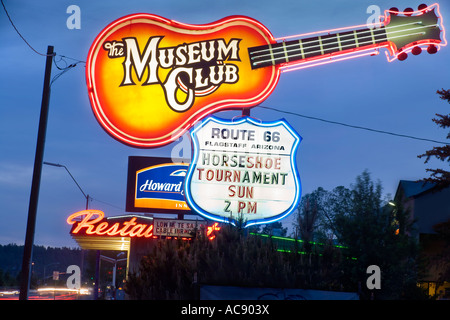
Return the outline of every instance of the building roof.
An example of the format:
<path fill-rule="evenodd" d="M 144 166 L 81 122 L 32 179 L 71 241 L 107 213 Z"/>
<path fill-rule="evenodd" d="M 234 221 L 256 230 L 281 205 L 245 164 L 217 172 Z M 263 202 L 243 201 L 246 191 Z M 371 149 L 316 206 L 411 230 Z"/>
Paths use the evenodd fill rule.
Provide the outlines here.
<path fill-rule="evenodd" d="M 403 189 L 404 194 L 406 198 L 415 197 L 416 197 L 427 191 L 428 191 L 435 187 L 435 184 L 427 182 L 418 181 L 400 180 L 399 187 Z"/>
<path fill-rule="evenodd" d="M 397 190 L 395 198 L 396 201 L 402 201 L 407 206 L 408 210 L 412 210 L 411 213 L 416 225 L 418 234 L 431 234 L 435 233 L 433 226 L 439 223 L 450 220 L 450 204 L 448 200 L 450 197 L 450 188 L 438 189 L 434 183 L 425 183 L 421 181 L 416 181 L 400 180 Z"/>

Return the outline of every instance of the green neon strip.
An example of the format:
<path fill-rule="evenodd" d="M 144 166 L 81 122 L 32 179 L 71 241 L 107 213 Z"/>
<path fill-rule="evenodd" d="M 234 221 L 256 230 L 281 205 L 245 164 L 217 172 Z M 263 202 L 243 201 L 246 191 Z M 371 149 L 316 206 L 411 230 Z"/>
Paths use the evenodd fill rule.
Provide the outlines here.
<path fill-rule="evenodd" d="M 295 242 L 295 241 L 300 242 L 306 242 L 298 238 L 297 240 L 292 238 L 276 236 L 272 236 L 265 234 L 260 234 L 251 232 L 248 234 L 253 235 L 260 236 L 262 237 L 275 239 L 279 240 Z M 340 245 L 333 245 L 334 247 L 343 249 L 347 249 L 348 247 Z M 317 242 L 312 242 L 311 240 L 310 244 L 317 245 L 325 245 L 325 244 Z"/>

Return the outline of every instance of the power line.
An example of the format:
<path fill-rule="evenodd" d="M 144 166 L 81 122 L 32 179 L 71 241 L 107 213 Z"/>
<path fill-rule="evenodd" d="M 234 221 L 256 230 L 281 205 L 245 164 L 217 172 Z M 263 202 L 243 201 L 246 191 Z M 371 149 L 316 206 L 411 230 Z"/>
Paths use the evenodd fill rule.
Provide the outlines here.
<path fill-rule="evenodd" d="M 78 61 L 67 66 L 67 62 L 64 60 L 65 56 L 59 55 L 62 58 L 58 61 L 64 61 L 65 65 L 64 67 L 59 66 L 56 61 L 55 57 L 53 57 L 53 62 L 59 71 L 60 69 L 61 71 L 61 72 L 54 76 L 50 84 L 51 85 L 61 76 L 68 71 L 77 66 L 78 63 L 84 63 L 84 61 L 78 60 L 75 61 Z M 76 60 L 71 58 L 69 59 Z"/>
<path fill-rule="evenodd" d="M 124 209 L 120 207 L 110 203 L 100 200 L 96 198 L 90 197 L 90 199 L 91 199 L 98 202 L 108 205 L 111 207 L 112 207 L 121 211 L 125 211 Z"/>
<path fill-rule="evenodd" d="M 47 56 L 47 54 L 45 54 L 41 53 L 34 49 L 22 35 L 16 27 L 13 22 L 3 2 L 3 0 L 0 0 L 4 10 L 13 28 L 14 28 L 17 33 L 28 46 L 31 49 L 36 53 L 42 56 Z M 55 54 L 56 53 L 51 54 L 54 56 Z"/>
<path fill-rule="evenodd" d="M 36 53 L 42 56 L 49 56 L 46 54 L 44 54 L 38 51 L 31 46 L 31 45 L 19 31 L 12 20 L 7 10 L 3 1 L 4 0 L 0 0 L 3 8 L 10 23 L 16 32 L 20 37 L 28 46 L 28 47 Z M 74 67 L 75 66 L 79 63 L 85 63 L 85 61 L 77 59 L 62 55 L 57 55 L 61 57 L 60 61 L 64 59 L 64 58 L 76 61 L 76 63 L 74 64 L 69 65 L 68 68 Z M 63 70 L 67 69 L 65 68 L 61 68 L 57 65 L 55 59 L 54 62 L 58 69 Z M 53 53 L 52 56 L 56 56 L 56 53 Z"/>
<path fill-rule="evenodd" d="M 316 117 L 309 116 L 293 112 L 281 110 L 275 108 L 267 107 L 259 105 L 258 107 L 283 113 L 293 115 L 304 118 L 324 122 L 339 125 L 356 129 L 364 130 L 379 133 L 396 136 L 406 138 L 424 141 L 436 143 L 443 144 L 447 145 L 448 143 L 440 141 L 429 139 L 417 137 L 409 135 L 395 133 L 382 130 L 375 129 L 359 126 L 344 123 L 325 119 Z"/>

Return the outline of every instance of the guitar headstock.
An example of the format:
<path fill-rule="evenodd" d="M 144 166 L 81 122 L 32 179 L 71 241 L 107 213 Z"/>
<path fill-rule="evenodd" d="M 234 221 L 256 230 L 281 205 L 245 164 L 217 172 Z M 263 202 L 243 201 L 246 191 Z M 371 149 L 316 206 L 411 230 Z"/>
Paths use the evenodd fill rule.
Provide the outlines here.
<path fill-rule="evenodd" d="M 440 13 L 438 4 L 434 4 L 430 6 L 420 5 L 417 11 L 409 8 L 400 13 L 395 7 L 385 11 L 384 25 L 386 32 L 386 36 L 389 44 L 388 48 L 391 58 L 387 57 L 389 61 L 396 59 L 402 60 L 406 59 L 408 51 L 415 55 L 420 54 L 423 48 L 432 54 L 437 52 L 441 47 L 447 44 L 445 37 L 445 30 L 442 23 L 442 18 Z"/>

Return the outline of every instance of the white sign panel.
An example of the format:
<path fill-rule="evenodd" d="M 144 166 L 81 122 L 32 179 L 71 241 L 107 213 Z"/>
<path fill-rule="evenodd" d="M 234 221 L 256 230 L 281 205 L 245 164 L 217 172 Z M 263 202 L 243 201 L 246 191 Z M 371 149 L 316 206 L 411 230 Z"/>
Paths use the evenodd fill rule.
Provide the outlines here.
<path fill-rule="evenodd" d="M 296 164 L 296 154 L 301 138 L 284 120 L 269 122 L 262 122 L 249 117 L 244 117 L 237 120 L 227 120 L 214 117 L 209 117 L 191 132 L 194 149 L 194 156 L 186 177 L 185 188 L 186 201 L 192 209 L 207 218 L 218 221 L 235 223 L 237 219 L 243 218 L 246 226 L 270 223 L 286 217 L 297 207 L 301 191 L 299 175 Z"/>
<path fill-rule="evenodd" d="M 154 219 L 154 223 L 153 234 L 159 236 L 167 236 L 188 237 L 192 237 L 194 232 L 198 232 L 202 229 L 206 229 L 208 224 L 204 221 L 190 220 L 184 220 L 162 219 Z"/>

